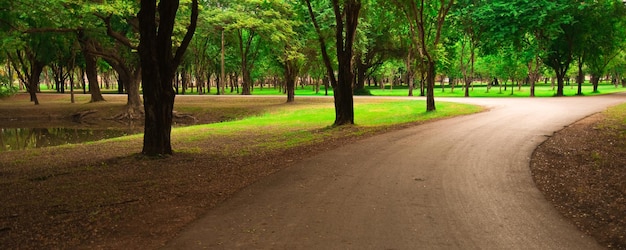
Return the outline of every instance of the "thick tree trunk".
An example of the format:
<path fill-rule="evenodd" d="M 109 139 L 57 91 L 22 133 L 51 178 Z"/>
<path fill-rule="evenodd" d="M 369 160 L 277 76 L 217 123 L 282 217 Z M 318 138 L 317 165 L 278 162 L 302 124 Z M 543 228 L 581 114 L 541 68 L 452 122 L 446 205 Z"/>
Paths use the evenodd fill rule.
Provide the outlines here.
<path fill-rule="evenodd" d="M 470 90 L 472 82 L 472 78 L 467 76 L 466 76 L 464 80 L 465 86 L 464 97 L 470 97 Z"/>
<path fill-rule="evenodd" d="M 39 105 L 39 102 L 37 97 L 37 93 L 39 90 L 39 86 L 40 76 L 45 66 L 45 64 L 36 60 L 31 60 L 30 65 L 31 63 L 31 73 L 29 78 L 28 81 L 27 89 L 30 95 L 30 101 L 34 102 L 35 105 Z"/>
<path fill-rule="evenodd" d="M 333 6 L 336 22 L 338 26 L 335 33 L 337 48 L 338 70 L 338 78 L 334 90 L 336 117 L 334 124 L 336 126 L 354 124 L 354 114 L 353 91 L 352 87 L 354 79 L 352 63 L 353 55 L 353 46 L 358 24 L 359 13 L 361 8 L 361 2 L 353 0 L 344 2 L 343 7 L 343 14 L 340 8 L 338 0 L 333 0 Z"/>
<path fill-rule="evenodd" d="M 120 62 L 105 59 L 112 67 L 118 74 L 118 85 L 120 86 L 120 90 L 126 89 L 127 93 L 127 97 L 126 114 L 122 114 L 119 118 L 127 119 L 135 119 L 140 117 L 144 114 L 142 110 L 141 111 L 142 103 L 139 87 L 141 79 L 141 69 L 137 69 L 133 72 L 129 67 L 124 65 Z"/>
<path fill-rule="evenodd" d="M 357 66 L 356 69 L 356 76 L 355 83 L 354 92 L 360 92 L 364 90 L 365 88 L 365 82 L 367 67 L 367 65 L 360 60 L 362 59 L 356 59 L 355 62 Z"/>
<path fill-rule="evenodd" d="M 251 83 L 250 70 L 246 64 L 242 65 L 242 72 L 243 80 L 241 90 L 241 94 L 244 95 L 251 95 Z"/>
<path fill-rule="evenodd" d="M 142 102 L 139 87 L 140 80 L 137 78 L 129 78 L 127 90 L 127 112 L 129 116 L 129 119 L 134 119 L 141 116 L 142 112 L 141 108 L 142 106 Z"/>
<path fill-rule="evenodd" d="M 141 10 L 138 15 L 140 25 L 141 41 L 139 50 L 140 54 L 142 70 L 142 80 L 144 84 L 144 100 L 145 116 L 144 139 L 142 154 L 151 156 L 172 154 L 171 141 L 171 125 L 173 114 L 172 114 L 175 95 L 174 90 L 171 85 L 174 74 L 173 66 L 170 59 L 172 51 L 171 46 L 171 37 L 167 38 L 162 37 L 163 35 L 157 33 L 156 21 L 156 1 L 141 1 Z M 173 27 L 173 20 L 165 19 L 158 23 L 165 26 L 163 31 L 157 31 L 167 33 L 169 27 Z"/>
<path fill-rule="evenodd" d="M 599 84 L 600 76 L 594 74 L 594 75 L 591 76 L 591 82 L 593 86 L 593 92 L 596 93 L 598 92 L 598 88 Z"/>
<path fill-rule="evenodd" d="M 555 96 L 560 97 L 564 96 L 564 79 L 566 71 L 561 70 L 557 70 L 557 91 Z"/>
<path fill-rule="evenodd" d="M 335 108 L 336 118 L 334 124 L 336 126 L 350 124 L 354 124 L 353 92 L 352 87 L 354 76 L 352 70 L 353 45 L 358 24 L 358 19 L 361 6 L 361 1 L 355 0 L 347 0 L 342 3 L 338 0 L 332 0 L 331 3 L 335 16 L 335 21 L 336 25 L 335 32 L 335 36 L 338 64 L 338 77 L 335 77 L 334 71 L 328 54 L 326 50 L 326 43 L 316 19 L 311 6 L 310 0 L 306 0 L 308 11 L 314 25 L 320 43 L 323 60 L 326 68 L 328 78 L 330 81 L 334 91 Z"/>
<path fill-rule="evenodd" d="M 171 129 L 175 94 L 172 84 L 175 72 L 190 41 L 196 28 L 198 12 L 198 0 L 193 0 L 192 7 L 191 23 L 188 27 L 187 32 L 179 48 L 174 54 L 172 48 L 172 37 L 176 14 L 179 4 L 178 0 L 160 0 L 158 7 L 158 22 L 157 18 L 157 7 L 156 0 L 141 0 L 141 9 L 138 15 L 140 32 L 141 36 L 139 50 L 142 72 L 142 78 L 144 89 L 144 98 L 145 118 L 143 154 L 151 156 L 169 155 L 173 153 L 171 145 Z"/>
<path fill-rule="evenodd" d="M 83 50 L 83 55 L 85 60 L 86 68 L 86 72 L 87 78 L 89 82 L 89 91 L 91 95 L 91 99 L 90 102 L 96 102 L 105 101 L 101 93 L 100 88 L 98 83 L 97 68 L 97 58 Z"/>
<path fill-rule="evenodd" d="M 351 124 L 354 124 L 353 94 L 352 86 L 353 80 L 353 75 L 350 62 L 351 58 L 347 56 L 343 56 L 339 64 L 339 69 L 337 86 L 334 88 L 335 108 L 336 114 L 336 118 L 334 124 L 336 126 Z"/>

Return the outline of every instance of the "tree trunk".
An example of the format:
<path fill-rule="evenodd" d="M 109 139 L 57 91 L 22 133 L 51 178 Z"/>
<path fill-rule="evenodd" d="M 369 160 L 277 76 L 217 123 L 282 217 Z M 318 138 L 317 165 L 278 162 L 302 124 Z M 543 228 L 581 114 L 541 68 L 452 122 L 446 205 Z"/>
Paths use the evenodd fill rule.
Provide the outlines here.
<path fill-rule="evenodd" d="M 297 74 L 296 63 L 292 61 L 286 61 L 284 65 L 285 69 L 285 80 L 287 96 L 287 103 L 291 103 L 295 101 L 295 88 L 296 82 L 295 84 Z"/>
<path fill-rule="evenodd" d="M 32 59 L 30 63 L 31 65 L 31 73 L 29 78 L 28 81 L 27 89 L 30 95 L 30 99 L 35 105 L 39 105 L 39 102 L 37 97 L 37 93 L 39 90 L 39 86 L 40 76 L 45 66 L 45 64 L 36 60 L 37 59 Z"/>
<path fill-rule="evenodd" d="M 139 87 L 141 79 L 141 68 L 135 69 L 134 71 L 127 66 L 122 62 L 111 60 L 104 58 L 118 74 L 118 91 L 123 91 L 125 87 L 127 93 L 127 97 L 126 114 L 123 114 L 122 117 L 130 119 L 135 119 L 141 116 L 140 114 L 143 113 L 141 109 L 142 103 Z"/>
<path fill-rule="evenodd" d="M 601 76 L 593 74 L 591 77 L 591 81 L 593 86 L 593 92 L 596 93 L 598 92 L 598 89 L 600 77 Z"/>
<path fill-rule="evenodd" d="M 581 96 L 582 94 L 583 96 L 582 89 L 582 85 L 584 81 L 584 75 L 583 68 L 582 57 L 579 57 L 578 64 L 578 75 L 576 80 L 577 84 L 577 95 Z"/>
<path fill-rule="evenodd" d="M 244 95 L 251 95 L 251 81 L 250 70 L 246 64 L 248 63 L 244 63 L 243 65 L 242 63 L 242 74 L 243 80 L 241 88 L 241 94 Z"/>
<path fill-rule="evenodd" d="M 405 62 L 407 70 L 407 75 L 406 80 L 408 85 L 409 91 L 407 95 L 411 97 L 414 96 L 414 76 L 412 64 L 413 60 L 412 55 L 412 51 L 414 51 L 410 48 L 407 54 L 406 62 Z"/>
<path fill-rule="evenodd" d="M 226 77 L 225 70 L 225 40 L 224 29 L 222 29 L 221 32 L 221 49 L 220 74 L 219 80 L 217 83 L 217 95 L 223 94 L 225 90 L 225 81 Z M 220 89 L 220 85 L 222 85 L 221 87 Z"/>
<path fill-rule="evenodd" d="M 557 97 L 561 97 L 564 96 L 564 79 L 566 72 L 566 71 L 561 70 L 557 70 L 556 75 L 557 73 L 557 91 L 556 95 Z"/>
<path fill-rule="evenodd" d="M 435 78 L 436 69 L 435 62 L 433 61 L 428 61 L 427 83 L 427 110 L 428 112 L 437 110 L 436 109 L 434 96 Z"/>
<path fill-rule="evenodd" d="M 365 88 L 365 84 L 366 72 L 368 68 L 366 64 L 362 62 L 360 58 L 355 60 L 356 68 L 356 75 L 354 92 L 358 93 L 363 91 Z"/>
<path fill-rule="evenodd" d="M 336 118 L 334 124 L 336 126 L 338 126 L 350 124 L 354 124 L 353 95 L 352 85 L 353 81 L 353 77 L 351 63 L 350 65 L 351 56 L 347 56 L 348 52 L 343 55 L 339 56 L 341 60 L 339 64 L 339 69 L 337 86 L 333 88 L 334 92 L 335 104 Z"/>
<path fill-rule="evenodd" d="M 86 72 L 87 78 L 89 82 L 89 87 L 91 98 L 90 102 L 96 102 L 105 101 L 101 93 L 100 88 L 98 83 L 97 68 L 97 58 L 92 55 L 88 53 L 83 48 L 83 55 L 85 60 L 86 68 Z"/>
<path fill-rule="evenodd" d="M 328 77 L 334 90 L 335 112 L 336 116 L 334 124 L 336 126 L 350 124 L 354 124 L 353 92 L 352 87 L 354 79 L 352 63 L 354 41 L 358 24 L 359 13 L 361 8 L 361 1 L 357 0 L 349 0 L 343 1 L 342 7 L 339 0 L 332 0 L 331 3 L 335 16 L 335 21 L 336 25 L 335 32 L 335 36 L 338 64 L 338 76 L 336 79 L 331 63 L 330 58 L 326 50 L 326 44 L 314 14 L 309 0 L 306 0 L 308 11 L 314 25 L 320 43 L 323 60 L 325 65 Z"/>
<path fill-rule="evenodd" d="M 195 31 L 198 13 L 198 0 L 193 0 L 192 7 L 191 23 L 188 27 L 187 32 L 180 46 L 174 55 L 172 47 L 172 37 L 176 14 L 179 4 L 178 0 L 160 0 L 158 7 L 158 20 L 157 16 L 157 7 L 156 0 L 141 0 L 141 7 L 138 17 L 139 21 L 140 39 L 139 53 L 142 70 L 142 78 L 144 90 L 145 123 L 144 132 L 144 143 L 142 153 L 150 156 L 169 155 L 173 153 L 171 145 L 171 129 L 175 94 L 172 84 L 176 68 L 180 65 L 183 55 Z"/>

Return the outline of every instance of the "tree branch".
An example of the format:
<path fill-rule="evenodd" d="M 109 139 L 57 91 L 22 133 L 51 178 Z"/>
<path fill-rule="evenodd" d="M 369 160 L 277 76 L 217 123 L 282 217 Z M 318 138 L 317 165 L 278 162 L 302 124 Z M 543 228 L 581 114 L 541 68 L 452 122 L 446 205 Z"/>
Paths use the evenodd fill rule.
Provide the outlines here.
<path fill-rule="evenodd" d="M 108 35 L 113 38 L 117 41 L 126 46 L 132 49 L 138 49 L 138 46 L 133 44 L 130 39 L 120 33 L 113 30 L 111 24 L 111 19 L 112 15 L 105 16 L 98 13 L 94 13 L 94 15 L 101 19 L 105 24 L 107 28 L 107 35 Z"/>
<path fill-rule="evenodd" d="M 195 32 L 197 26 L 198 12 L 199 12 L 198 7 L 198 0 L 192 0 L 192 11 L 190 19 L 190 24 L 187 29 L 187 32 L 185 36 L 177 50 L 173 61 L 174 67 L 178 67 L 180 65 L 183 56 L 192 39 Z"/>
<path fill-rule="evenodd" d="M 335 87 L 336 85 L 337 87 L 337 80 L 334 74 L 334 71 L 330 62 L 330 58 L 327 52 L 326 46 L 326 42 L 323 36 L 320 28 L 314 13 L 311 5 L 310 0 L 305 0 L 305 1 L 307 5 L 309 14 L 313 23 L 315 29 L 318 36 L 318 40 L 320 44 L 323 60 L 326 68 L 327 74 L 331 82 L 331 86 Z"/>

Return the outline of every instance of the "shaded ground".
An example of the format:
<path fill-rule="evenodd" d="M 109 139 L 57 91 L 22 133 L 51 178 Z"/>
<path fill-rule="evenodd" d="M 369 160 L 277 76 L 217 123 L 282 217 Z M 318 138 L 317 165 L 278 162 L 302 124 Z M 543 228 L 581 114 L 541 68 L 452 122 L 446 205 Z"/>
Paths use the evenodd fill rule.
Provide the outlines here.
<path fill-rule="evenodd" d="M 0 153 L 0 249 L 24 248 L 29 249 L 53 248 L 156 249 L 174 237 L 184 226 L 202 216 L 207 210 L 223 201 L 242 188 L 264 177 L 289 166 L 294 162 L 321 151 L 328 150 L 375 133 L 358 127 L 350 127 L 324 132 L 329 134 L 329 140 L 320 143 L 284 150 L 255 148 L 252 142 L 270 139 L 252 132 L 230 137 L 215 135 L 208 140 L 182 142 L 174 140 L 175 156 L 154 161 L 132 153 L 141 150 L 140 138 L 123 143 L 107 144 L 97 143 L 32 150 Z M 626 163 L 607 159 L 624 159 L 624 136 L 616 136 L 614 127 L 606 125 L 581 128 L 580 132 L 567 133 L 568 129 L 583 125 L 575 125 L 557 134 L 537 150 L 533 164 L 533 172 L 538 185 L 564 214 L 571 214 L 577 224 L 604 244 L 620 249 L 624 247 L 624 167 Z M 88 120 L 100 121 L 123 110 L 123 103 L 64 105 L 47 105 L 45 100 L 38 108 L 0 101 L 0 122 L 14 122 L 8 118 L 50 123 L 66 119 L 68 114 L 87 109 L 98 109 Z M 202 105 L 200 100 L 184 102 L 177 98 L 177 111 L 196 116 L 199 123 L 227 120 L 260 112 L 265 107 L 281 105 L 282 101 L 272 102 L 250 98 L 257 108 L 248 109 L 223 103 L 216 109 L 210 109 Z M 615 162 L 614 167 L 593 167 L 589 170 L 576 170 L 554 167 L 557 162 L 563 162 L 567 166 L 582 166 L 588 163 Z M 565 146 L 575 138 L 580 140 L 573 145 L 577 153 L 588 153 L 579 157 L 570 157 L 574 153 Z M 610 138 L 617 149 L 608 149 L 603 147 Z M 601 139 L 600 143 L 590 144 L 587 137 Z M 586 179 L 590 175 L 599 176 L 597 180 Z M 575 171 L 582 171 L 585 175 L 574 175 Z M 604 202 L 611 206 L 598 208 Z M 582 181 L 588 185 L 578 185 L 576 181 Z M 562 183 L 548 186 L 541 183 Z M 602 133 L 593 135 L 590 131 Z"/>
<path fill-rule="evenodd" d="M 626 141 L 625 133 L 626 129 L 626 113 L 609 115 L 605 112 L 588 117 L 556 133 L 549 139 L 537 148 L 532 159 L 531 168 L 537 186 L 563 215 L 572 220 L 579 229 L 594 237 L 602 245 L 610 248 L 621 249 L 626 249 Z"/>

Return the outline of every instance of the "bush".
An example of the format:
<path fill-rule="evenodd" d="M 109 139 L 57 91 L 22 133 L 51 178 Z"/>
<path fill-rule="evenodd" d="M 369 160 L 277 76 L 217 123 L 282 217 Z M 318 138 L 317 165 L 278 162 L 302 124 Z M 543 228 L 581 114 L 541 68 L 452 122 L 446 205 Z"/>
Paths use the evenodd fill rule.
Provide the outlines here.
<path fill-rule="evenodd" d="M 13 86 L 9 86 L 8 84 L 4 83 L 0 83 L 0 98 L 3 98 L 11 96 L 15 94 L 18 90 L 17 88 Z"/>
<path fill-rule="evenodd" d="M 369 89 L 365 88 L 361 88 L 363 89 L 358 89 L 354 90 L 354 95 L 359 96 L 372 96 L 372 95 Z"/>

